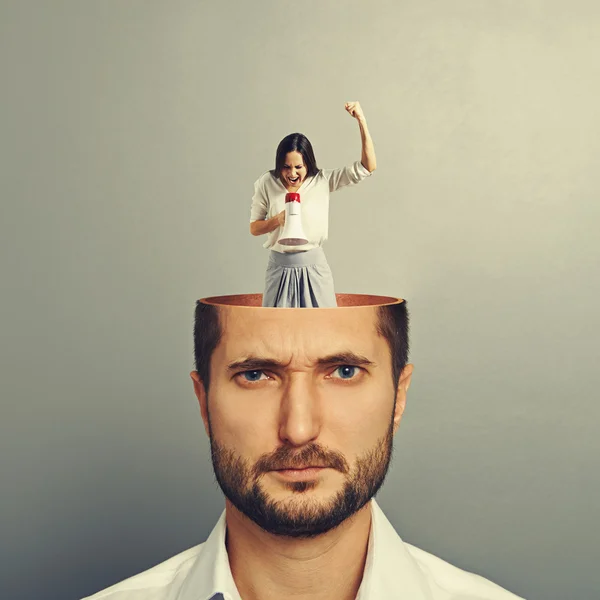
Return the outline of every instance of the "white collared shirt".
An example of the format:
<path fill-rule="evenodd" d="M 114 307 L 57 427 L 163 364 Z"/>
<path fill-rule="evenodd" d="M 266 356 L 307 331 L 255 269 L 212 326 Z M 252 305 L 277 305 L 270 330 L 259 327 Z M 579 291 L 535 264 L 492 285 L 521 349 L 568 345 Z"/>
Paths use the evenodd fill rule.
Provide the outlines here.
<path fill-rule="evenodd" d="M 371 500 L 372 521 L 366 562 L 362 582 L 355 600 L 524 600 L 481 577 L 462 570 L 428 553 L 402 541 L 376 502 Z M 225 543 L 226 525 L 224 511 L 206 542 L 181 553 L 154 567 L 83 600 L 241 600 L 230 569 Z"/>
<path fill-rule="evenodd" d="M 302 250 L 308 250 L 321 246 L 328 239 L 329 194 L 347 186 L 356 184 L 372 174 L 362 164 L 360 160 L 348 166 L 337 169 L 328 169 L 320 170 L 315 176 L 307 177 L 301 185 L 298 191 L 300 195 L 302 226 L 309 243 L 304 245 L 295 247 L 283 246 L 277 243 L 282 231 L 281 226 L 267 234 L 267 239 L 263 247 L 280 252 L 292 252 Z M 252 199 L 250 222 L 271 218 L 285 209 L 285 197 L 287 190 L 279 178 L 273 177 L 268 170 L 254 183 L 254 195 Z"/>

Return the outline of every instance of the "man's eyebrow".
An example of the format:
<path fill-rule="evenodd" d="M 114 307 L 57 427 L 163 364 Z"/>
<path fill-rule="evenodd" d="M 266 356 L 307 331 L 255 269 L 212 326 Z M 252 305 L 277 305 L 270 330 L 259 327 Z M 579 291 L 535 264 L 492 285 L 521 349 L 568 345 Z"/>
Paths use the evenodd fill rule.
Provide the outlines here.
<path fill-rule="evenodd" d="M 357 366 L 370 366 L 374 364 L 370 359 L 351 351 L 347 351 L 345 352 L 337 353 L 321 358 L 317 361 L 319 365 L 330 365 L 335 364 Z"/>
<path fill-rule="evenodd" d="M 227 371 L 253 371 L 285 368 L 287 363 L 264 357 L 251 357 L 241 360 L 232 362 L 228 364 Z M 364 356 L 358 354 L 351 351 L 347 351 L 329 355 L 318 359 L 316 363 L 320 366 L 334 365 L 333 364 L 357 366 L 370 366 L 374 364 L 373 362 Z"/>
<path fill-rule="evenodd" d="M 227 369 L 229 371 L 244 371 L 261 370 L 282 368 L 286 365 L 279 361 L 270 358 L 254 357 L 249 357 L 242 360 L 232 362 L 228 364 Z"/>

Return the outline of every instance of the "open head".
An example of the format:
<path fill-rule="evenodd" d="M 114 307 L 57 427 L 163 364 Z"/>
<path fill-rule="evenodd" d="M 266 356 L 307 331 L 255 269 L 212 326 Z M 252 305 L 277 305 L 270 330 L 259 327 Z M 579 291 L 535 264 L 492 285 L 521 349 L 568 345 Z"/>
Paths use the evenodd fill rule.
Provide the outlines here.
<path fill-rule="evenodd" d="M 391 460 L 393 438 L 401 421 L 413 367 L 408 364 L 408 315 L 404 301 L 386 297 L 339 294 L 337 308 L 303 309 L 263 308 L 251 295 L 198 301 L 194 334 L 196 370 L 191 373 L 210 445 L 215 476 L 229 504 L 271 534 L 295 537 L 313 537 L 333 529 L 365 506 L 383 483 Z"/>

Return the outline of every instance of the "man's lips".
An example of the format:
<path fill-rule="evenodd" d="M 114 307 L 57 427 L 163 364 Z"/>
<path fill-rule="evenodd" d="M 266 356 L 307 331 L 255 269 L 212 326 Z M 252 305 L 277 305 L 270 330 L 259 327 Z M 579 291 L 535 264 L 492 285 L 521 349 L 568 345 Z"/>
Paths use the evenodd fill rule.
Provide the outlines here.
<path fill-rule="evenodd" d="M 307 481 L 315 479 L 326 467 L 324 466 L 306 466 L 308 467 L 296 468 L 297 467 L 278 469 L 271 471 L 279 477 L 285 480 L 302 481 Z"/>

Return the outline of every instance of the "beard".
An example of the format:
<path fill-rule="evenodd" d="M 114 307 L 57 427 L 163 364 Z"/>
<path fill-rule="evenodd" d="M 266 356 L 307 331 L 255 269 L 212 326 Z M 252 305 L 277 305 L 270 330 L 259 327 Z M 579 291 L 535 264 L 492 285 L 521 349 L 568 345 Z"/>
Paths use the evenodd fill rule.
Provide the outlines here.
<path fill-rule="evenodd" d="M 285 445 L 270 453 L 262 455 L 254 466 L 231 450 L 220 445 L 210 436 L 212 462 L 217 481 L 226 498 L 243 514 L 264 530 L 272 534 L 296 538 L 311 538 L 332 530 L 361 509 L 372 499 L 383 483 L 391 462 L 393 446 L 393 421 L 385 435 L 369 450 L 357 458 L 354 467 L 350 469 L 344 455 L 339 452 L 329 450 L 317 443 L 311 443 L 299 451 Z M 261 486 L 260 477 L 270 471 L 285 468 L 301 468 L 312 463 L 339 470 L 346 478 L 342 487 L 330 500 L 319 501 L 301 495 L 318 486 L 318 481 L 291 482 L 285 486 L 296 495 L 293 501 L 274 501 Z"/>

